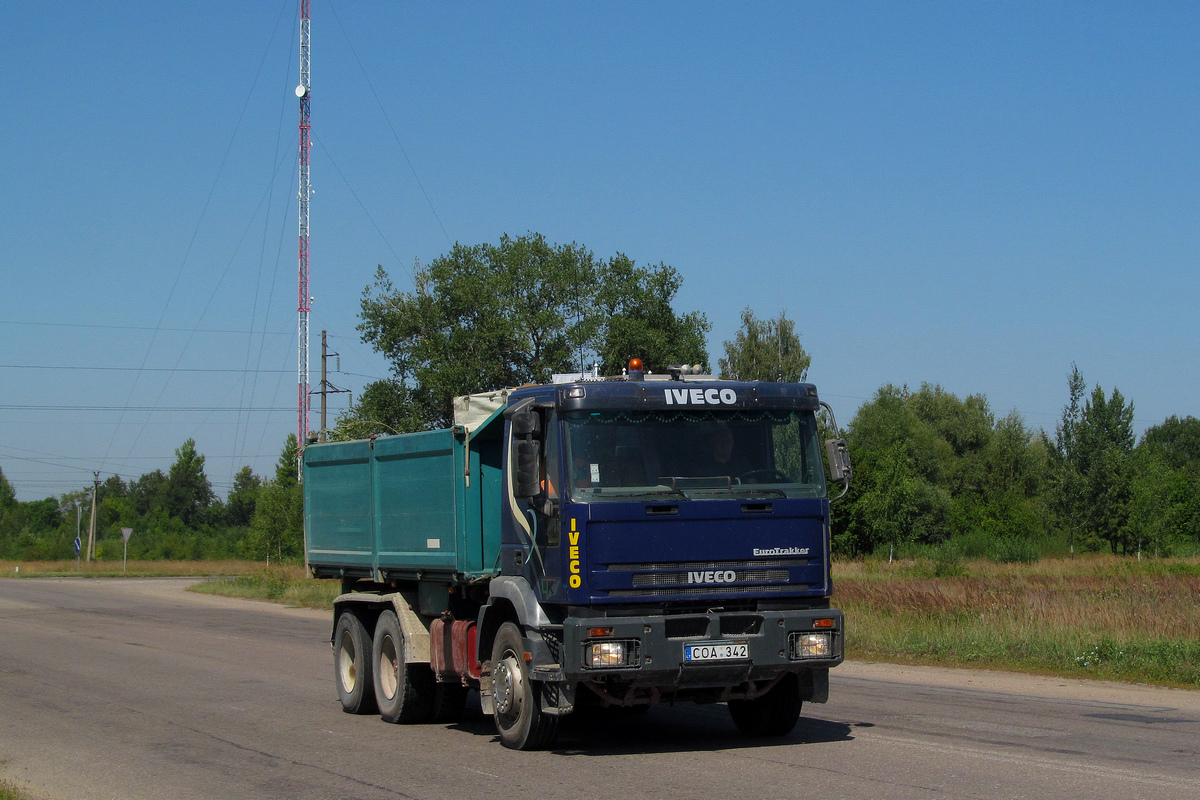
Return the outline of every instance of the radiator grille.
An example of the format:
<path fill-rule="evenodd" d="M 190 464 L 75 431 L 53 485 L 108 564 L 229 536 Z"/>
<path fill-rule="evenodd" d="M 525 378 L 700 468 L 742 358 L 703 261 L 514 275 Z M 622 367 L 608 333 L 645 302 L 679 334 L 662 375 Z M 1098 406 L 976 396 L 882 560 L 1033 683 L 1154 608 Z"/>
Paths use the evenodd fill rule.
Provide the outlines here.
<path fill-rule="evenodd" d="M 642 571 L 665 570 L 700 570 L 781 567 L 798 567 L 807 566 L 811 560 L 806 558 L 764 558 L 758 559 L 723 561 L 619 563 L 607 565 L 607 571 Z"/>
<path fill-rule="evenodd" d="M 689 581 L 688 571 L 682 572 L 662 572 L 640 573 L 632 575 L 632 585 L 636 587 L 643 586 L 665 586 L 692 585 L 713 586 L 717 584 L 700 581 Z M 769 583 L 786 582 L 788 578 L 788 571 L 784 569 L 758 569 L 754 570 L 734 570 L 736 582 L 744 583 L 749 582 Z M 729 570 L 717 570 L 724 573 Z"/>
<path fill-rule="evenodd" d="M 665 596 L 669 597 L 700 594 L 711 595 L 740 594 L 752 591 L 756 594 L 774 593 L 806 590 L 810 588 L 807 584 L 784 584 L 745 586 L 731 586 L 727 584 L 709 584 L 682 588 L 671 587 L 659 588 L 644 588 L 625 590 L 612 590 L 607 593 L 609 597 L 652 597 Z"/>

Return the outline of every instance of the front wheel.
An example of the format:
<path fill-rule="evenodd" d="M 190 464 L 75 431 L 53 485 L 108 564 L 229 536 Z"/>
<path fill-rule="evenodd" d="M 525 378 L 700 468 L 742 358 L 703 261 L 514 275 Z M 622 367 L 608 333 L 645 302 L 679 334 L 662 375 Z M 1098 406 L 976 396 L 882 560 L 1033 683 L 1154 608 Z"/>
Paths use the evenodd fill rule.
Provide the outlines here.
<path fill-rule="evenodd" d="M 728 706 L 731 716 L 737 728 L 745 735 L 753 737 L 784 736 L 792 731 L 799 719 L 802 703 L 798 677 L 794 674 L 788 674 L 764 696 L 751 700 L 730 700 Z"/>
<path fill-rule="evenodd" d="M 426 721 L 430 715 L 433 697 L 433 676 L 427 664 L 407 664 L 404 655 L 404 640 L 397 617 L 393 611 L 387 610 L 381 614 L 376 625 L 373 641 L 374 686 L 376 699 L 382 719 L 391 723 L 412 724 Z"/>
<path fill-rule="evenodd" d="M 495 723 L 503 745 L 511 749 L 524 750 L 544 749 L 551 744 L 556 733 L 558 717 L 543 713 L 541 699 L 541 683 L 530 679 L 528 665 L 524 657 L 525 647 L 519 627 L 511 622 L 505 622 L 498 631 L 492 648 L 491 669 Z"/>

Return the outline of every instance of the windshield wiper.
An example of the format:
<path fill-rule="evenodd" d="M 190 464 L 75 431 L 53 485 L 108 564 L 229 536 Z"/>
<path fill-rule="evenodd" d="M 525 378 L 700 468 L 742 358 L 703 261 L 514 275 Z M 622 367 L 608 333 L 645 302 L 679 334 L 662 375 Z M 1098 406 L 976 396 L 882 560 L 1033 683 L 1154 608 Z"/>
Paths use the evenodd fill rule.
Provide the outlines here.
<path fill-rule="evenodd" d="M 639 498 L 661 496 L 676 496 L 681 497 L 686 500 L 691 500 L 690 496 L 680 489 L 667 487 L 650 491 L 632 492 L 606 492 L 605 495 L 611 495 L 634 498 Z"/>
<path fill-rule="evenodd" d="M 743 487 L 736 489 L 731 489 L 731 493 L 740 496 L 767 496 L 787 499 L 789 494 L 779 489 L 759 487 L 755 487 Z"/>

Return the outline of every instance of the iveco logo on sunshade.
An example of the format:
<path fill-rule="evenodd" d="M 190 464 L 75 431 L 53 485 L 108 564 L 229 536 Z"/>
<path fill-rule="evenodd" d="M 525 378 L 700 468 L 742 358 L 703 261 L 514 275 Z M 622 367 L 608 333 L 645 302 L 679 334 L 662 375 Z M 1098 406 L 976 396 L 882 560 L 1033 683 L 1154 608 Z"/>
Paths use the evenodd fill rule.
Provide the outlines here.
<path fill-rule="evenodd" d="M 703 583 L 731 583 L 737 581 L 737 576 L 734 570 L 711 570 L 707 571 L 688 571 L 688 584 Z"/>
<path fill-rule="evenodd" d="M 664 390 L 665 404 L 709 404 L 713 405 L 726 404 L 735 404 L 737 400 L 736 392 L 728 388 L 718 390 L 714 388 L 706 389 L 693 388 L 677 389 L 668 388 Z"/>

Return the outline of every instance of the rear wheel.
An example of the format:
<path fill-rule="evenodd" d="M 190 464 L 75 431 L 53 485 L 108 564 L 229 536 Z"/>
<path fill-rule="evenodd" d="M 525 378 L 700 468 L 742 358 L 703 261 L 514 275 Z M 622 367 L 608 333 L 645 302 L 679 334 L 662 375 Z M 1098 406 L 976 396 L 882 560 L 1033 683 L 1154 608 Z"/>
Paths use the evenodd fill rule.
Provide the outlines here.
<path fill-rule="evenodd" d="M 460 684 L 446 683 L 438 683 L 435 687 L 431 707 L 430 722 L 441 724 L 457 722 L 461 718 L 469 691 L 467 687 Z"/>
<path fill-rule="evenodd" d="M 345 712 L 355 714 L 369 714 L 376 710 L 372 673 L 371 638 L 359 617 L 350 611 L 343 611 L 338 620 L 334 635 L 334 670 L 339 699 Z"/>
<path fill-rule="evenodd" d="M 798 677 L 794 674 L 788 674 L 766 694 L 753 700 L 730 700 L 728 706 L 733 722 L 743 734 L 753 737 L 782 736 L 790 733 L 798 722 L 802 705 Z"/>
<path fill-rule="evenodd" d="M 397 617 L 393 611 L 388 610 L 381 614 L 376 625 L 372 649 L 373 655 L 375 695 L 381 717 L 387 722 L 409 724 L 427 721 L 430 714 L 434 687 L 433 675 L 427 664 L 407 664 L 404 655 L 404 640 Z"/>
<path fill-rule="evenodd" d="M 495 722 L 503 745 L 512 749 L 523 750 L 544 749 L 551 744 L 556 733 L 558 717 L 543 713 L 541 699 L 542 682 L 530 680 L 523 638 L 516 623 L 506 622 L 498 630 L 492 650 L 491 667 Z"/>

